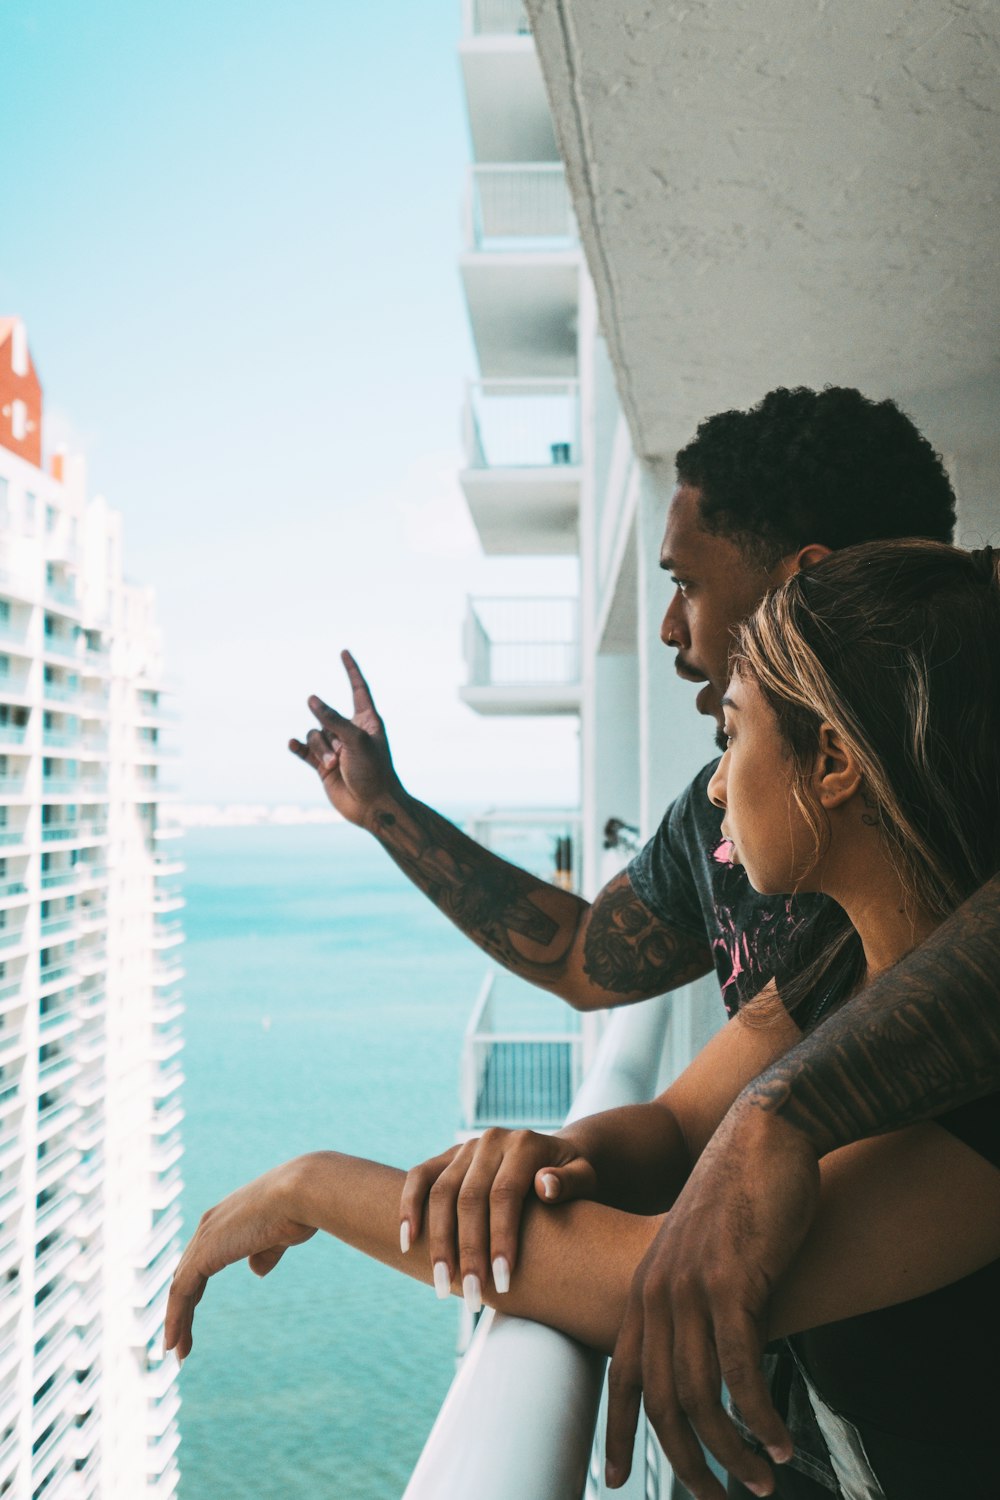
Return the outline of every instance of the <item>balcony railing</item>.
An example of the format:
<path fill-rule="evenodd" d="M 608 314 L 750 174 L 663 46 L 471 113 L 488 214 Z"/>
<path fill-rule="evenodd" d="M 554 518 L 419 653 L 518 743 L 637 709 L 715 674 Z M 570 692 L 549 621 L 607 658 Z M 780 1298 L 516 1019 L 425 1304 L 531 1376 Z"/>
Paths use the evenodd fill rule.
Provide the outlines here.
<path fill-rule="evenodd" d="M 580 463 L 579 392 L 578 381 L 500 379 L 469 383 L 463 422 L 467 467 L 471 469 L 562 468 Z"/>
<path fill-rule="evenodd" d="M 530 24 L 522 0 L 464 0 L 463 31 L 465 36 L 531 35 Z"/>
<path fill-rule="evenodd" d="M 485 979 L 465 1032 L 461 1073 L 462 1127 L 464 1131 L 478 1131 L 494 1125 L 557 1128 L 565 1118 L 582 1079 L 582 1037 L 576 1023 L 577 1014 L 560 1004 L 553 1019 L 560 1023 L 547 1032 L 515 1023 L 502 1024 L 496 990 L 497 975 L 491 972 Z M 536 1015 L 541 1002 L 532 993 L 529 1006 Z"/>
<path fill-rule="evenodd" d="M 578 246 L 578 233 L 562 164 L 557 162 L 507 164 L 495 163 L 473 165 L 469 169 L 466 208 L 466 245 L 469 252 L 521 252 L 569 250 Z"/>
<path fill-rule="evenodd" d="M 473 1495 L 482 1500 L 578 1500 L 599 1494 L 590 1460 L 605 1360 L 567 1337 L 537 1324 L 486 1312 L 463 1361 L 404 1495 L 404 1500 L 436 1500 L 443 1495 Z M 611 1018 L 594 1063 L 573 1104 L 570 1119 L 649 1098 L 656 1090 L 667 1025 L 676 998 L 667 998 L 617 1010 Z M 644 1420 L 640 1420 L 633 1485 L 627 1493 L 665 1500 L 671 1492 L 669 1472 L 656 1444 L 648 1438 Z"/>
<path fill-rule="evenodd" d="M 470 599 L 466 624 L 466 656 L 469 686 L 481 687 L 525 685 L 562 686 L 578 683 L 580 676 L 579 612 L 576 598 L 494 598 Z"/>
<path fill-rule="evenodd" d="M 580 891 L 582 881 L 582 818 L 578 811 L 554 809 L 491 809 L 475 816 L 465 826 L 471 838 L 507 860 L 551 883 L 566 889 Z"/>

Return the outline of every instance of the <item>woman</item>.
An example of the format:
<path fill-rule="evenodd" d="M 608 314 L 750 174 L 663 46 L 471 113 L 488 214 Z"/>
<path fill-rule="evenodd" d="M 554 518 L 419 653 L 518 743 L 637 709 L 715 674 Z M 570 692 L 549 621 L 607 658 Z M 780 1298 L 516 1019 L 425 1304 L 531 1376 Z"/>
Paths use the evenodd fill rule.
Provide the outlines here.
<path fill-rule="evenodd" d="M 193 1312 L 211 1274 L 241 1257 L 266 1275 L 286 1250 L 322 1229 L 448 1293 L 551 1324 L 600 1349 L 612 1350 L 634 1270 L 701 1150 L 744 1085 L 857 988 L 913 948 L 1000 864 L 1000 566 L 990 550 L 973 556 L 937 543 L 908 542 L 845 549 L 776 590 L 741 633 L 725 707 L 728 745 L 708 792 L 725 810 L 733 857 L 762 892 L 820 891 L 831 898 L 831 919 L 797 958 L 795 979 L 767 991 L 725 1027 L 657 1101 L 584 1119 L 553 1137 L 497 1130 L 404 1174 L 332 1152 L 317 1152 L 273 1170 L 206 1213 L 176 1272 L 167 1314 L 166 1347 L 190 1353 Z M 1000 1393 L 990 1354 L 989 1311 L 996 1305 L 1000 1238 L 1000 1112 L 989 1100 L 941 1120 L 836 1151 L 823 1160 L 821 1210 L 792 1270 L 774 1293 L 769 1332 L 792 1337 L 843 1494 L 917 1500 L 950 1492 L 985 1499 L 1000 1492 L 1000 1447 L 988 1423 Z M 779 1469 L 777 1494 L 797 1497 L 797 1476 Z M 713 1480 L 700 1493 L 722 1494 Z"/>

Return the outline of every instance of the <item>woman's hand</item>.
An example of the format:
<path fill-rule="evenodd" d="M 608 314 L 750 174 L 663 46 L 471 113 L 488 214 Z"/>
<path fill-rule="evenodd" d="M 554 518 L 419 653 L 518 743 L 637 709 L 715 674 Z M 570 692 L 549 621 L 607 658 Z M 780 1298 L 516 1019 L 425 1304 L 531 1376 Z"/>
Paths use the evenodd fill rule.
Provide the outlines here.
<path fill-rule="evenodd" d="M 204 1293 L 209 1277 L 238 1260 L 247 1259 L 251 1270 L 263 1277 L 275 1267 L 286 1249 L 305 1242 L 317 1232 L 315 1228 L 297 1220 L 295 1187 L 298 1163 L 293 1161 L 271 1170 L 233 1193 L 203 1214 L 195 1233 L 184 1252 L 174 1274 L 166 1309 L 164 1351 L 175 1349 L 180 1362 L 191 1352 L 194 1310 Z"/>
<path fill-rule="evenodd" d="M 421 1233 L 426 1215 L 427 1239 L 437 1296 L 447 1297 L 457 1267 L 466 1301 L 474 1312 L 481 1306 L 482 1289 L 491 1279 L 497 1293 L 506 1293 L 516 1264 L 520 1223 L 525 1199 L 532 1190 L 544 1204 L 594 1196 L 597 1181 L 594 1168 L 568 1136 L 495 1128 L 412 1169 L 407 1175 L 400 1203 L 400 1241 L 404 1254 Z"/>

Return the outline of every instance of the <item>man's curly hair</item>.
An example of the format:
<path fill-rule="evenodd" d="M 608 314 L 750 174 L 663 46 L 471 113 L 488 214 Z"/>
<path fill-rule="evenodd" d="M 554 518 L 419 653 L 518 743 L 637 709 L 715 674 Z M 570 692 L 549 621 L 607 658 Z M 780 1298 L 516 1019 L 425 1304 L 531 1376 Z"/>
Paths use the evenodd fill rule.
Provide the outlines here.
<path fill-rule="evenodd" d="M 956 520 L 955 497 L 940 457 L 892 400 L 872 401 L 853 388 L 829 387 L 820 392 L 801 388 L 773 390 L 747 412 L 731 410 L 709 417 L 699 425 L 694 439 L 676 456 L 678 482 L 701 490 L 701 522 L 710 533 L 732 537 L 754 561 L 766 566 L 812 542 L 835 549 L 868 541 L 914 536 L 950 542 Z"/>

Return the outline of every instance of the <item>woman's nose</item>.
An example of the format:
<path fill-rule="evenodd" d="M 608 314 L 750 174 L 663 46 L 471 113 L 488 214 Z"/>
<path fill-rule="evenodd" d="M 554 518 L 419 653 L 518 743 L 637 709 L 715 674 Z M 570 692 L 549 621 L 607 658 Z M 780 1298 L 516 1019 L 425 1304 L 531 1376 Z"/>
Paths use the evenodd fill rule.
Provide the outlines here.
<path fill-rule="evenodd" d="M 721 760 L 708 785 L 707 792 L 709 799 L 713 805 L 723 810 L 727 809 L 726 794 L 726 779 L 725 772 L 729 751 L 727 750 L 723 755 Z"/>

